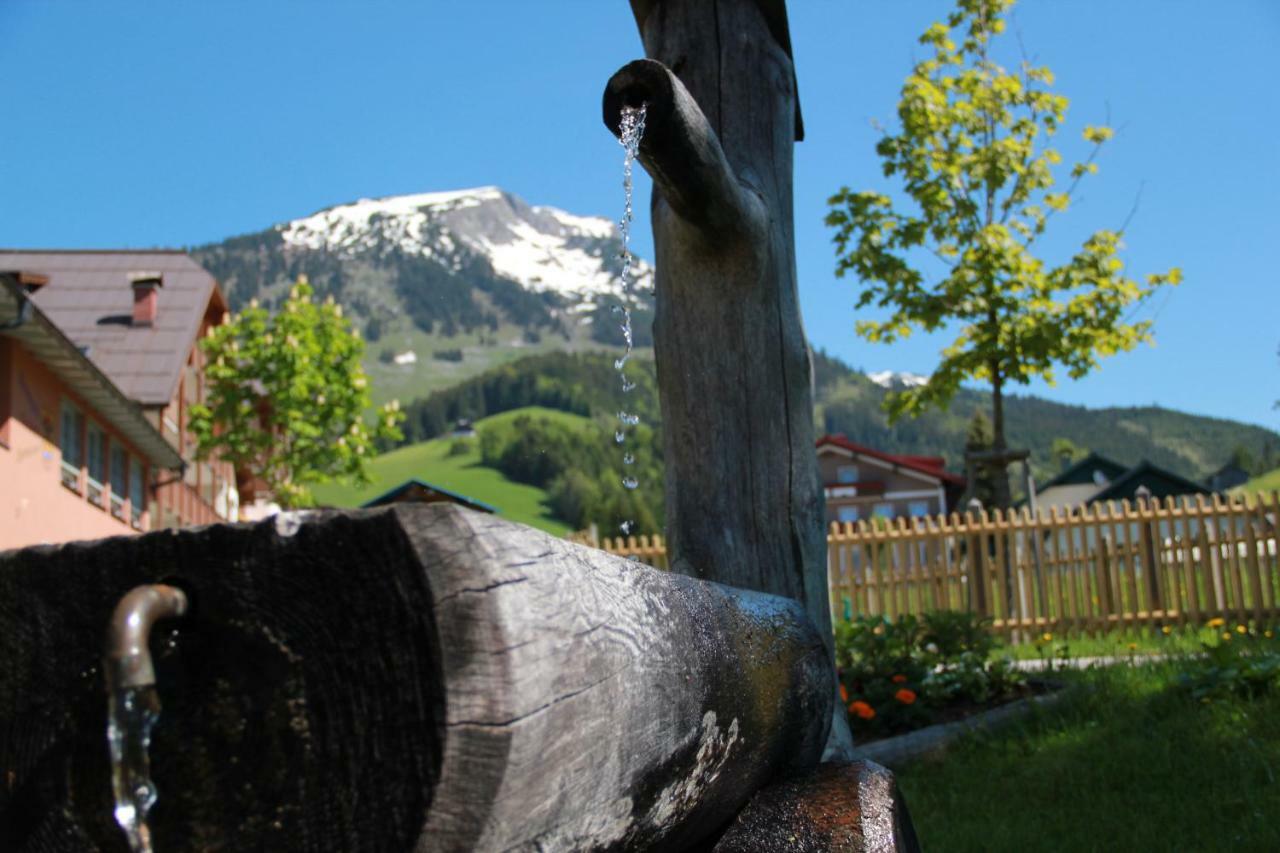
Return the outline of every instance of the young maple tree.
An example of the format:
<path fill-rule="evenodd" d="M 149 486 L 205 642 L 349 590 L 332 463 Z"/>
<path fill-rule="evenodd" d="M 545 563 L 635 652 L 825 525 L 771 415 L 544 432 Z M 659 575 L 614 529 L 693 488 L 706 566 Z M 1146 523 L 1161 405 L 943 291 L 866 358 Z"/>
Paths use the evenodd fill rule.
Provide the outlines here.
<path fill-rule="evenodd" d="M 894 392 L 885 402 L 891 420 L 948 405 L 964 380 L 986 380 L 992 391 L 993 451 L 1007 451 L 1003 397 L 1009 383 L 1026 384 L 1037 377 L 1053 383 L 1058 366 L 1077 379 L 1097 368 L 1099 359 L 1151 340 L 1150 321 L 1126 322 L 1127 309 L 1182 278 L 1177 267 L 1139 282 L 1125 276 L 1120 257 L 1122 230 L 1096 230 L 1067 261 L 1052 267 L 1034 253 L 1054 212 L 1066 210 L 1081 179 L 1096 172 L 1097 152 L 1114 134 L 1108 126 L 1085 126 L 1082 136 L 1092 146 L 1088 157 L 1070 168 L 1070 183 L 1060 191 L 1054 174 L 1063 157 L 1049 144 L 1063 122 L 1068 100 L 1050 92 L 1052 71 L 1026 62 L 1013 74 L 990 58 L 991 41 L 1006 29 L 1003 16 L 1014 0 L 961 0 L 945 23 L 935 23 L 919 39 L 934 55 L 916 64 L 904 83 L 898 108 L 901 130 L 885 134 L 876 146 L 885 176 L 899 176 L 915 211 L 896 207 L 886 194 L 843 188 L 831 198 L 826 223 L 835 229 L 838 277 L 851 273 L 862 283 L 857 307 L 873 305 L 890 312 L 885 320 L 858 320 L 856 333 L 872 342 L 889 343 L 919 331 L 955 330 L 956 334 L 926 384 Z M 995 463 L 996 504 L 1009 505 L 1007 464 Z M 926 276 L 913 265 L 927 251 L 937 260 L 939 273 Z"/>
<path fill-rule="evenodd" d="M 284 507 L 308 506 L 313 502 L 309 485 L 339 479 L 367 484 L 366 464 L 377 441 L 400 439 L 399 424 L 404 416 L 396 401 L 383 406 L 368 420 L 365 414 L 371 405 L 367 378 L 361 364 L 365 344 L 331 298 L 320 304 L 313 301 L 313 290 L 305 278 L 300 278 L 277 313 L 272 315 L 255 300 L 245 310 L 214 329 L 200 345 L 206 356 L 206 403 L 192 406 L 189 424 L 202 458 L 214 454 L 232 463 L 238 471 L 263 479 L 274 500 Z"/>

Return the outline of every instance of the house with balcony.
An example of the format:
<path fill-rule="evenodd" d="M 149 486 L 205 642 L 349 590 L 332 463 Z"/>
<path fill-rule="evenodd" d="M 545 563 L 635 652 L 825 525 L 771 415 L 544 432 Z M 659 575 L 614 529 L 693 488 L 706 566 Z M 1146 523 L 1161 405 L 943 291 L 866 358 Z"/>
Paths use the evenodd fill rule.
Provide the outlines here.
<path fill-rule="evenodd" d="M 0 436 L 24 445 L 7 459 L 0 450 L 0 477 L 22 465 L 23 478 L 0 499 L 0 523 L 8 525 L 11 518 L 45 512 L 52 521 L 39 527 L 0 528 L 0 547 L 87 538 L 125 532 L 235 520 L 239 514 L 235 474 L 227 462 L 195 459 L 196 443 L 187 428 L 190 406 L 204 400 L 203 356 L 196 343 L 227 315 L 226 302 L 214 278 L 182 251 L 3 251 L 0 256 L 4 285 L 0 307 Z M 31 465 L 51 465 L 55 459 L 59 501 L 50 504 L 45 481 Z M 70 494 L 83 504 L 70 514 L 49 509 L 64 504 Z M 113 526 L 123 510 L 127 524 Z"/>
<path fill-rule="evenodd" d="M 943 457 L 890 454 L 852 441 L 842 434 L 823 435 L 815 444 L 826 507 L 826 523 L 838 522 L 843 523 L 877 518 L 922 517 L 950 512 L 962 493 L 966 482 L 964 478 L 947 471 Z"/>

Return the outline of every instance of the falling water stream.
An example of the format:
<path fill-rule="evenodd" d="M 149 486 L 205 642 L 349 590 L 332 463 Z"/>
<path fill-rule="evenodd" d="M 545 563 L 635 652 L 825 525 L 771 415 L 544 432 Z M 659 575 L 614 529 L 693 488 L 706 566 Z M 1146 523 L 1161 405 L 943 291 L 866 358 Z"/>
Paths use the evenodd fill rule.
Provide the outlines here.
<path fill-rule="evenodd" d="M 632 272 L 633 256 L 630 250 L 631 227 L 633 218 L 633 189 L 632 172 L 645 126 L 646 106 L 637 107 L 623 106 L 620 117 L 619 140 L 625 150 L 623 174 L 624 200 L 624 211 L 619 223 L 622 246 L 621 250 L 623 297 L 621 303 L 613 311 L 621 315 L 621 329 L 625 346 L 624 354 L 613 363 L 619 373 L 624 394 L 633 390 L 636 386 L 626 373 L 626 366 L 633 353 L 633 339 L 631 305 L 634 284 Z M 623 408 L 618 414 L 620 425 L 615 432 L 615 442 L 623 446 L 627 436 L 627 428 L 638 425 L 639 417 Z M 624 475 L 621 483 L 627 490 L 635 490 L 639 485 L 638 479 L 626 470 L 636 462 L 633 452 L 623 451 Z M 620 529 L 623 534 L 629 534 L 633 526 L 631 519 L 621 522 Z"/>
<path fill-rule="evenodd" d="M 159 716 L 160 704 L 155 684 L 111 690 L 109 701 L 108 739 L 112 764 L 112 784 L 115 802 L 114 817 L 126 834 L 133 853 L 152 853 L 150 831 L 146 822 L 147 814 L 156 801 L 157 793 L 150 775 L 149 749 L 152 729 Z"/>

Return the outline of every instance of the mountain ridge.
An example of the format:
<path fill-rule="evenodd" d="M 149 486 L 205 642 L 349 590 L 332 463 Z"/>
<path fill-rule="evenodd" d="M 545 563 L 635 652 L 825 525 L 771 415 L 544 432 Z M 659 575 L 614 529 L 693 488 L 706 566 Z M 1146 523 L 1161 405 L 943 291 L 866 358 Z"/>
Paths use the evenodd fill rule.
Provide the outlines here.
<path fill-rule="evenodd" d="M 532 356 L 617 350 L 624 344 L 614 308 L 626 300 L 632 309 L 637 347 L 651 346 L 654 270 L 644 259 L 635 259 L 636 285 L 628 291 L 620 280 L 622 244 L 614 221 L 531 204 L 497 186 L 358 199 L 192 250 L 193 256 L 221 281 L 234 309 L 255 297 L 270 306 L 282 300 L 297 275 L 306 273 L 320 296 L 337 299 L 369 342 L 366 364 L 378 403 L 396 396 L 409 403 L 458 386 Z M 1044 473 L 1052 438 L 1061 437 L 1132 464 L 1142 457 L 1197 479 L 1222 464 L 1237 443 L 1259 456 L 1274 455 L 1280 436 L 1266 428 L 1149 407 L 1086 409 L 1031 396 L 1009 396 L 1009 444 L 1032 449 Z M 815 418 L 820 432 L 844 432 L 856 440 L 894 452 L 944 454 L 956 466 L 972 412 L 990 407 L 987 394 L 963 388 L 949 409 L 889 426 L 879 403 L 888 390 L 921 381 L 921 376 L 890 370 L 862 374 L 820 351 L 815 352 Z M 592 369 L 592 382 L 605 374 Z"/>

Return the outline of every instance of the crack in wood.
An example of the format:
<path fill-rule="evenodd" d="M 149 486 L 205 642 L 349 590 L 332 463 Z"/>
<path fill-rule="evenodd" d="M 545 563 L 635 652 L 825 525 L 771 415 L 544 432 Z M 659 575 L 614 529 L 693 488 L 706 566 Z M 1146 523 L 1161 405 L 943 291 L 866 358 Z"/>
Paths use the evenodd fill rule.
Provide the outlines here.
<path fill-rule="evenodd" d="M 451 721 L 446 723 L 446 728 L 474 727 L 485 728 L 504 728 L 534 717 L 563 702 L 583 694 L 616 677 L 628 670 L 631 666 L 625 666 L 583 687 L 560 696 L 528 712 L 504 721 L 483 721 L 469 720 Z"/>
<path fill-rule="evenodd" d="M 524 576 L 517 578 L 500 580 L 482 587 L 471 587 L 463 588 L 444 596 L 437 600 L 437 604 L 441 604 L 464 594 L 481 594 L 489 592 L 500 587 L 526 582 L 530 579 Z"/>

